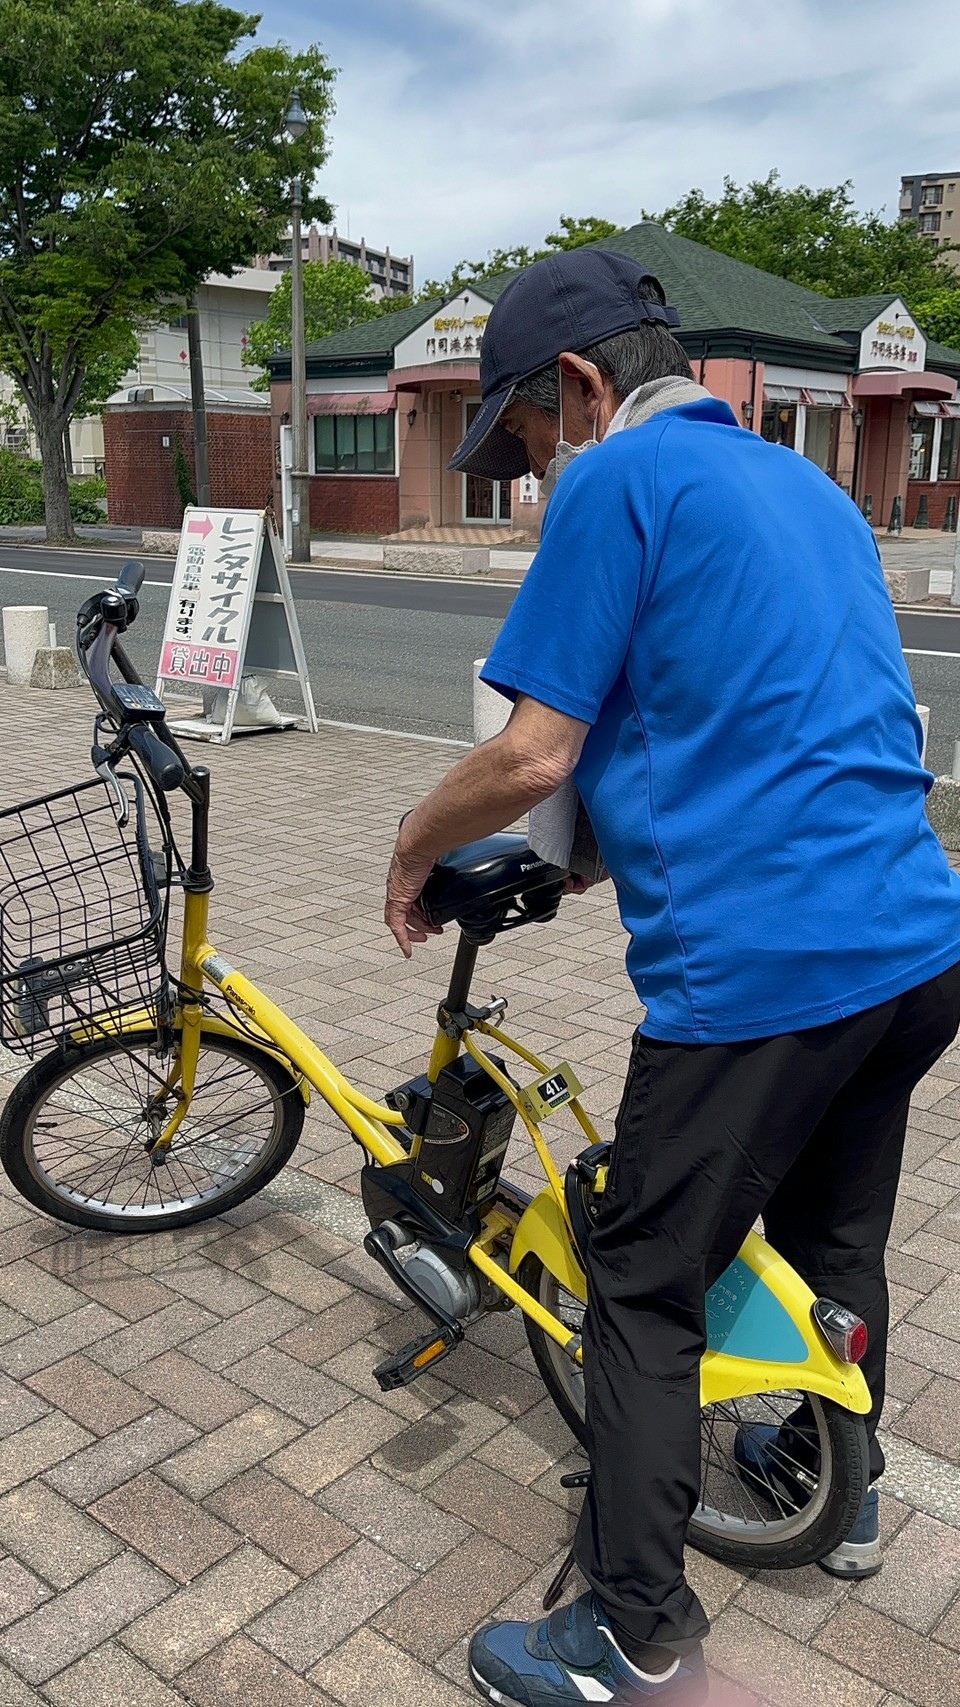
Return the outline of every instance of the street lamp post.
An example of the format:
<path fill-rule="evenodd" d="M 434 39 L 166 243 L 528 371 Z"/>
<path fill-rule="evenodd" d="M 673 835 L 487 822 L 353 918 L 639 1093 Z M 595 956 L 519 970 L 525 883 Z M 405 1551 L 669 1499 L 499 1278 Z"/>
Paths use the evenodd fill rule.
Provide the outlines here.
<path fill-rule="evenodd" d="M 301 176 L 297 173 L 292 184 L 292 256 L 291 279 L 292 312 L 291 381 L 292 466 L 291 475 L 292 516 L 290 556 L 296 562 L 310 562 L 309 474 L 308 463 L 306 392 L 306 356 L 302 245 L 302 216 L 303 196 Z M 305 134 L 308 122 L 298 90 L 290 98 L 284 120 L 285 131 L 295 142 Z"/>

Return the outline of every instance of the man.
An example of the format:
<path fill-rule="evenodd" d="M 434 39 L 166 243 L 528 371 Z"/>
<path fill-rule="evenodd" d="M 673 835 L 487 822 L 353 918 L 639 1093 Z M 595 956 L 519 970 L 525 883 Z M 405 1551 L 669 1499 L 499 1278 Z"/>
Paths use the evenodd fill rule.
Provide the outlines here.
<path fill-rule="evenodd" d="M 646 1012 L 635 1038 L 608 1183 L 589 1253 L 584 1359 L 592 1479 L 575 1546 L 590 1592 L 541 1623 L 490 1625 L 471 1645 L 472 1679 L 491 1700 L 540 1707 L 594 1701 L 674 1705 L 704 1699 L 704 1612 L 683 1577 L 683 1542 L 699 1483 L 699 1362 L 704 1346 L 704 1293 L 762 1212 L 768 1238 L 816 1290 L 852 1308 L 869 1326 L 871 1479 L 884 1468 L 875 1433 L 882 1405 L 888 1312 L 883 1257 L 893 1213 L 910 1092 L 956 1034 L 960 1017 L 960 889 L 925 818 L 919 721 L 872 535 L 850 500 L 812 464 L 742 429 L 729 408 L 695 386 L 658 282 L 630 259 L 590 249 L 552 257 L 521 274 L 496 302 L 483 344 L 481 408 L 451 467 L 494 478 L 561 476 L 547 507 L 540 548 L 483 672 L 516 705 L 505 731 L 464 758 L 403 823 L 388 879 L 386 919 L 405 955 L 429 933 L 416 899 L 437 856 L 507 826 L 574 773 L 630 936 L 626 965 Z M 880 1568 L 876 1493 L 872 1489 L 850 1539 L 824 1565 L 847 1576 Z M 744 1473 L 777 1482 L 777 1430 L 741 1429 L 737 1453 Z"/>

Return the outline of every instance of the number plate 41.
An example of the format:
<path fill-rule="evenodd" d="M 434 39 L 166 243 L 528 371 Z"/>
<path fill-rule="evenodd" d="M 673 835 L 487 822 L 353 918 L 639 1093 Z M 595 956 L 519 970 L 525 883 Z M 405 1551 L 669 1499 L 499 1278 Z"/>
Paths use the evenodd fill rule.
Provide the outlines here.
<path fill-rule="evenodd" d="M 520 1091 L 520 1102 L 526 1112 L 536 1121 L 542 1121 L 581 1095 L 583 1088 L 570 1066 L 565 1062 L 545 1076 Z"/>

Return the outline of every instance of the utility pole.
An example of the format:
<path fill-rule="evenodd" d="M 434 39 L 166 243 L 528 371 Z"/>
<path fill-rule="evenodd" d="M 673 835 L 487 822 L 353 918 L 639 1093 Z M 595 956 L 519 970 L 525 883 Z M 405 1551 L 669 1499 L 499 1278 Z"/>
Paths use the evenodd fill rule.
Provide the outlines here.
<path fill-rule="evenodd" d="M 302 180 L 298 174 L 293 181 L 292 220 L 292 336 L 291 359 L 292 492 L 292 524 L 291 556 L 294 561 L 304 563 L 310 562 L 310 534 L 306 391 L 305 317 L 302 250 Z"/>
<path fill-rule="evenodd" d="M 199 306 L 196 294 L 188 302 L 187 327 L 192 414 L 194 433 L 194 456 L 197 504 L 211 506 L 208 462 L 207 433 Z"/>
<path fill-rule="evenodd" d="M 302 241 L 303 185 L 299 172 L 292 182 L 292 215 L 291 294 L 292 316 L 291 361 L 291 407 L 290 411 L 292 468 L 290 472 L 291 490 L 291 538 L 288 543 L 290 556 L 294 562 L 310 563 L 309 471 L 307 432 L 305 328 Z M 302 138 L 309 127 L 309 120 L 302 104 L 299 92 L 295 90 L 291 95 L 284 118 L 284 128 L 294 144 Z"/>

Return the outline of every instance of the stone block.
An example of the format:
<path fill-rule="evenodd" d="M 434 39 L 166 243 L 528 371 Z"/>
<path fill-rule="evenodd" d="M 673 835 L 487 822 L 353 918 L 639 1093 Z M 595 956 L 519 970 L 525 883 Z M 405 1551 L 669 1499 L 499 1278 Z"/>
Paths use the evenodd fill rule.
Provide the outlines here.
<path fill-rule="evenodd" d="M 161 530 L 144 530 L 142 537 L 140 549 L 142 553 L 176 555 L 179 547 L 180 532 Z"/>
<path fill-rule="evenodd" d="M 927 800 L 926 807 L 928 818 L 945 849 L 949 851 L 960 851 L 960 781 L 946 776 L 936 778 Z"/>
<path fill-rule="evenodd" d="M 30 687 L 44 689 L 71 689 L 81 686 L 81 679 L 75 656 L 70 647 L 45 645 L 38 648 L 35 654 L 30 679 Z"/>
<path fill-rule="evenodd" d="M 2 615 L 3 640 L 8 682 L 12 685 L 29 685 L 37 649 L 49 647 L 49 624 L 47 607 L 4 607 Z"/>
<path fill-rule="evenodd" d="M 883 574 L 891 599 L 895 603 L 912 603 L 929 596 L 930 569 L 886 569 Z"/>
<path fill-rule="evenodd" d="M 398 542 L 386 540 L 383 549 L 383 564 L 385 569 L 413 575 L 443 575 L 458 576 L 490 573 L 490 548 L 422 543 Z"/>

